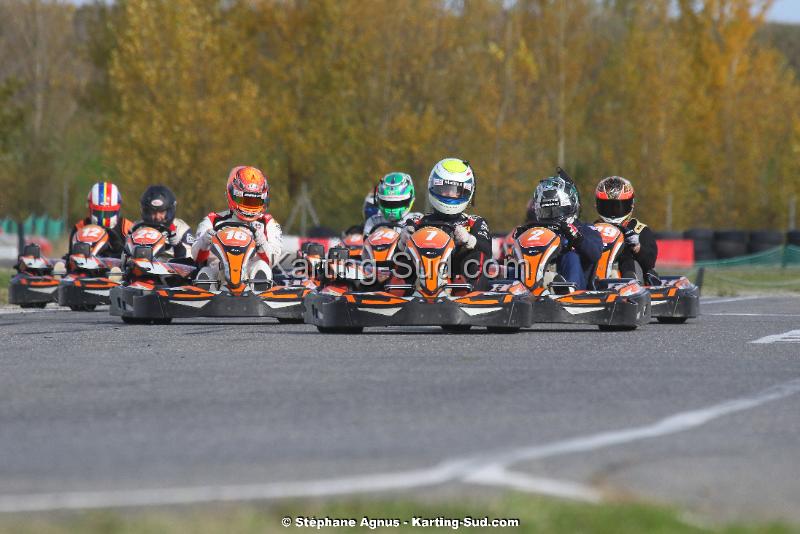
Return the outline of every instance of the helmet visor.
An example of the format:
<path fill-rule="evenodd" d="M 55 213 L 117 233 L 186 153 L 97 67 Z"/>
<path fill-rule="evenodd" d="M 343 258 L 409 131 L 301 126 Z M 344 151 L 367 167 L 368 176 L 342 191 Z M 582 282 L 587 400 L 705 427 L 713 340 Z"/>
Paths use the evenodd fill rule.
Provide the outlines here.
<path fill-rule="evenodd" d="M 622 200 L 618 199 L 598 199 L 596 201 L 596 207 L 599 214 L 604 217 L 613 218 L 617 218 L 626 216 L 632 212 L 634 199 L 632 198 Z"/>
<path fill-rule="evenodd" d="M 147 222 L 156 224 L 161 223 L 166 223 L 171 222 L 168 209 L 160 209 L 153 207 L 147 206 L 142 209 L 142 219 Z"/>
<path fill-rule="evenodd" d="M 102 226 L 107 227 L 111 227 L 115 223 L 115 219 L 119 213 L 118 209 L 113 210 L 103 209 L 92 209 L 90 213 L 93 222 Z"/>
<path fill-rule="evenodd" d="M 439 198 L 445 201 L 450 201 L 455 203 L 468 201 L 472 193 L 472 183 L 463 182 L 443 179 L 436 174 L 431 181 L 430 192 Z"/>
<path fill-rule="evenodd" d="M 268 205 L 268 198 L 264 195 L 235 191 L 233 193 L 233 198 L 240 207 L 248 210 L 257 211 L 261 210 Z"/>
<path fill-rule="evenodd" d="M 536 208 L 535 212 L 537 219 L 543 221 L 556 220 L 565 218 L 571 214 L 572 208 L 569 206 L 561 206 L 559 203 L 554 205 L 543 205 Z"/>
<path fill-rule="evenodd" d="M 380 207 L 386 210 L 394 210 L 408 208 L 413 200 L 409 197 L 408 199 L 398 200 L 379 200 Z"/>

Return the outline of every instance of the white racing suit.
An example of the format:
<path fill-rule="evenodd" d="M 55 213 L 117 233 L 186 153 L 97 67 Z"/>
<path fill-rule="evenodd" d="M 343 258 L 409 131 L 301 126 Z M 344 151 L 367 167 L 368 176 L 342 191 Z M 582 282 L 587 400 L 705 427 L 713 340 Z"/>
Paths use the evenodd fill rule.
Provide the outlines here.
<path fill-rule="evenodd" d="M 195 238 L 191 231 L 190 227 L 186 222 L 179 218 L 175 218 L 169 228 L 167 239 L 169 246 L 173 252 L 174 258 L 185 258 L 192 257 L 192 247 L 195 241 Z"/>
<path fill-rule="evenodd" d="M 280 258 L 281 251 L 282 233 L 280 225 L 268 214 L 264 214 L 257 220 L 252 222 L 242 220 L 234 212 L 228 211 L 211 213 L 202 220 L 197 229 L 197 238 L 192 247 L 192 256 L 201 268 L 197 277 L 223 282 L 224 275 L 220 275 L 219 260 L 210 252 L 209 239 L 203 235 L 213 229 L 214 225 L 226 221 L 248 224 L 256 234 L 257 247 L 256 252 L 251 258 L 246 268 L 245 277 L 250 280 L 267 278 L 272 281 L 272 268 Z"/>

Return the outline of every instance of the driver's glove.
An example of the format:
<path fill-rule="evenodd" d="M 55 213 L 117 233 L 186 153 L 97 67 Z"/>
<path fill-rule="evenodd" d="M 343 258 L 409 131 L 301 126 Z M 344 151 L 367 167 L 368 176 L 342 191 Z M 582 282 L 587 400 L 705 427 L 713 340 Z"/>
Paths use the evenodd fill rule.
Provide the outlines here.
<path fill-rule="evenodd" d="M 579 245 L 583 239 L 583 237 L 580 231 L 577 226 L 571 223 L 562 222 L 559 228 L 560 233 L 566 237 L 568 241 L 571 248 L 575 248 L 579 246 Z"/>
<path fill-rule="evenodd" d="M 632 249 L 634 249 L 640 245 L 640 237 L 638 233 L 636 233 L 635 229 L 631 228 L 624 231 L 625 244 Z"/>
<path fill-rule="evenodd" d="M 198 237 L 197 242 L 199 246 L 203 249 L 207 249 L 210 247 L 212 240 L 216 233 L 213 229 L 209 229 L 200 236 Z"/>
<path fill-rule="evenodd" d="M 454 236 L 455 242 L 464 246 L 469 249 L 473 249 L 477 243 L 477 238 L 469 232 L 467 228 L 461 225 L 455 226 Z"/>

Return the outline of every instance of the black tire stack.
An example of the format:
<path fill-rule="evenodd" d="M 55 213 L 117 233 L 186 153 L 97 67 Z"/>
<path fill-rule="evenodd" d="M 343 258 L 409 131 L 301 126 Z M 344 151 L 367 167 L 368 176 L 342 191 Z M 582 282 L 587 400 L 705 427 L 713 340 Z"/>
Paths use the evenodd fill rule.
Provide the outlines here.
<path fill-rule="evenodd" d="M 800 230 L 789 230 L 786 235 L 786 244 L 800 247 Z"/>
<path fill-rule="evenodd" d="M 718 259 L 723 259 L 732 258 L 748 254 L 748 236 L 747 232 L 739 230 L 721 230 L 714 232 L 714 243 L 713 247 Z"/>
<path fill-rule="evenodd" d="M 658 232 L 654 232 L 655 239 L 660 240 L 677 240 L 684 239 L 683 233 L 679 232 L 667 231 L 660 231 Z"/>
<path fill-rule="evenodd" d="M 750 231 L 748 245 L 748 253 L 753 254 L 776 248 L 782 246 L 784 243 L 784 235 L 782 232 L 773 230 Z"/>
<path fill-rule="evenodd" d="M 691 229 L 683 232 L 683 238 L 692 240 L 694 243 L 694 251 L 695 261 L 704 261 L 713 260 L 717 258 L 714 248 L 714 233 L 712 230 L 704 229 Z"/>

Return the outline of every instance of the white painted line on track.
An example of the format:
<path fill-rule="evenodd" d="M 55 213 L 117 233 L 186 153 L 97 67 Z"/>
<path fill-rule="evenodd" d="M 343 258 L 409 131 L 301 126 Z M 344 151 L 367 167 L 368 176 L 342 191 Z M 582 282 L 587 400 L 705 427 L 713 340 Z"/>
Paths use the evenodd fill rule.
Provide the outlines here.
<path fill-rule="evenodd" d="M 769 313 L 747 313 L 727 312 L 722 313 L 703 313 L 703 315 L 712 316 L 722 316 L 745 317 L 800 317 L 800 314 L 791 314 Z"/>
<path fill-rule="evenodd" d="M 31 309 L 31 308 L 4 308 L 0 308 L 0 315 L 19 314 L 44 313 L 52 312 L 71 311 L 68 307 L 58 307 L 46 308 L 42 309 L 36 308 Z"/>
<path fill-rule="evenodd" d="M 770 298 L 765 296 L 746 296 L 744 297 L 736 297 L 716 299 L 701 299 L 701 304 L 706 305 L 721 304 L 726 303 L 768 298 Z"/>
<path fill-rule="evenodd" d="M 589 451 L 687 431 L 724 416 L 743 411 L 800 393 L 800 378 L 773 386 L 754 395 L 727 401 L 704 408 L 675 414 L 648 425 L 598 433 L 545 444 L 505 451 L 489 453 L 443 462 L 433 467 L 399 472 L 370 474 L 343 478 L 241 485 L 183 487 L 85 492 L 44 493 L 0 496 L 0 512 L 27 512 L 66 509 L 81 509 L 201 503 L 215 501 L 235 501 L 314 497 L 421 488 L 456 482 L 507 486 L 528 491 L 590 501 L 601 496 L 596 491 L 577 483 L 525 476 L 508 472 L 508 468 L 514 463 Z"/>
<path fill-rule="evenodd" d="M 750 342 L 752 343 L 759 344 L 784 343 L 800 343 L 800 330 L 793 330 L 784 333 L 766 336 Z"/>

